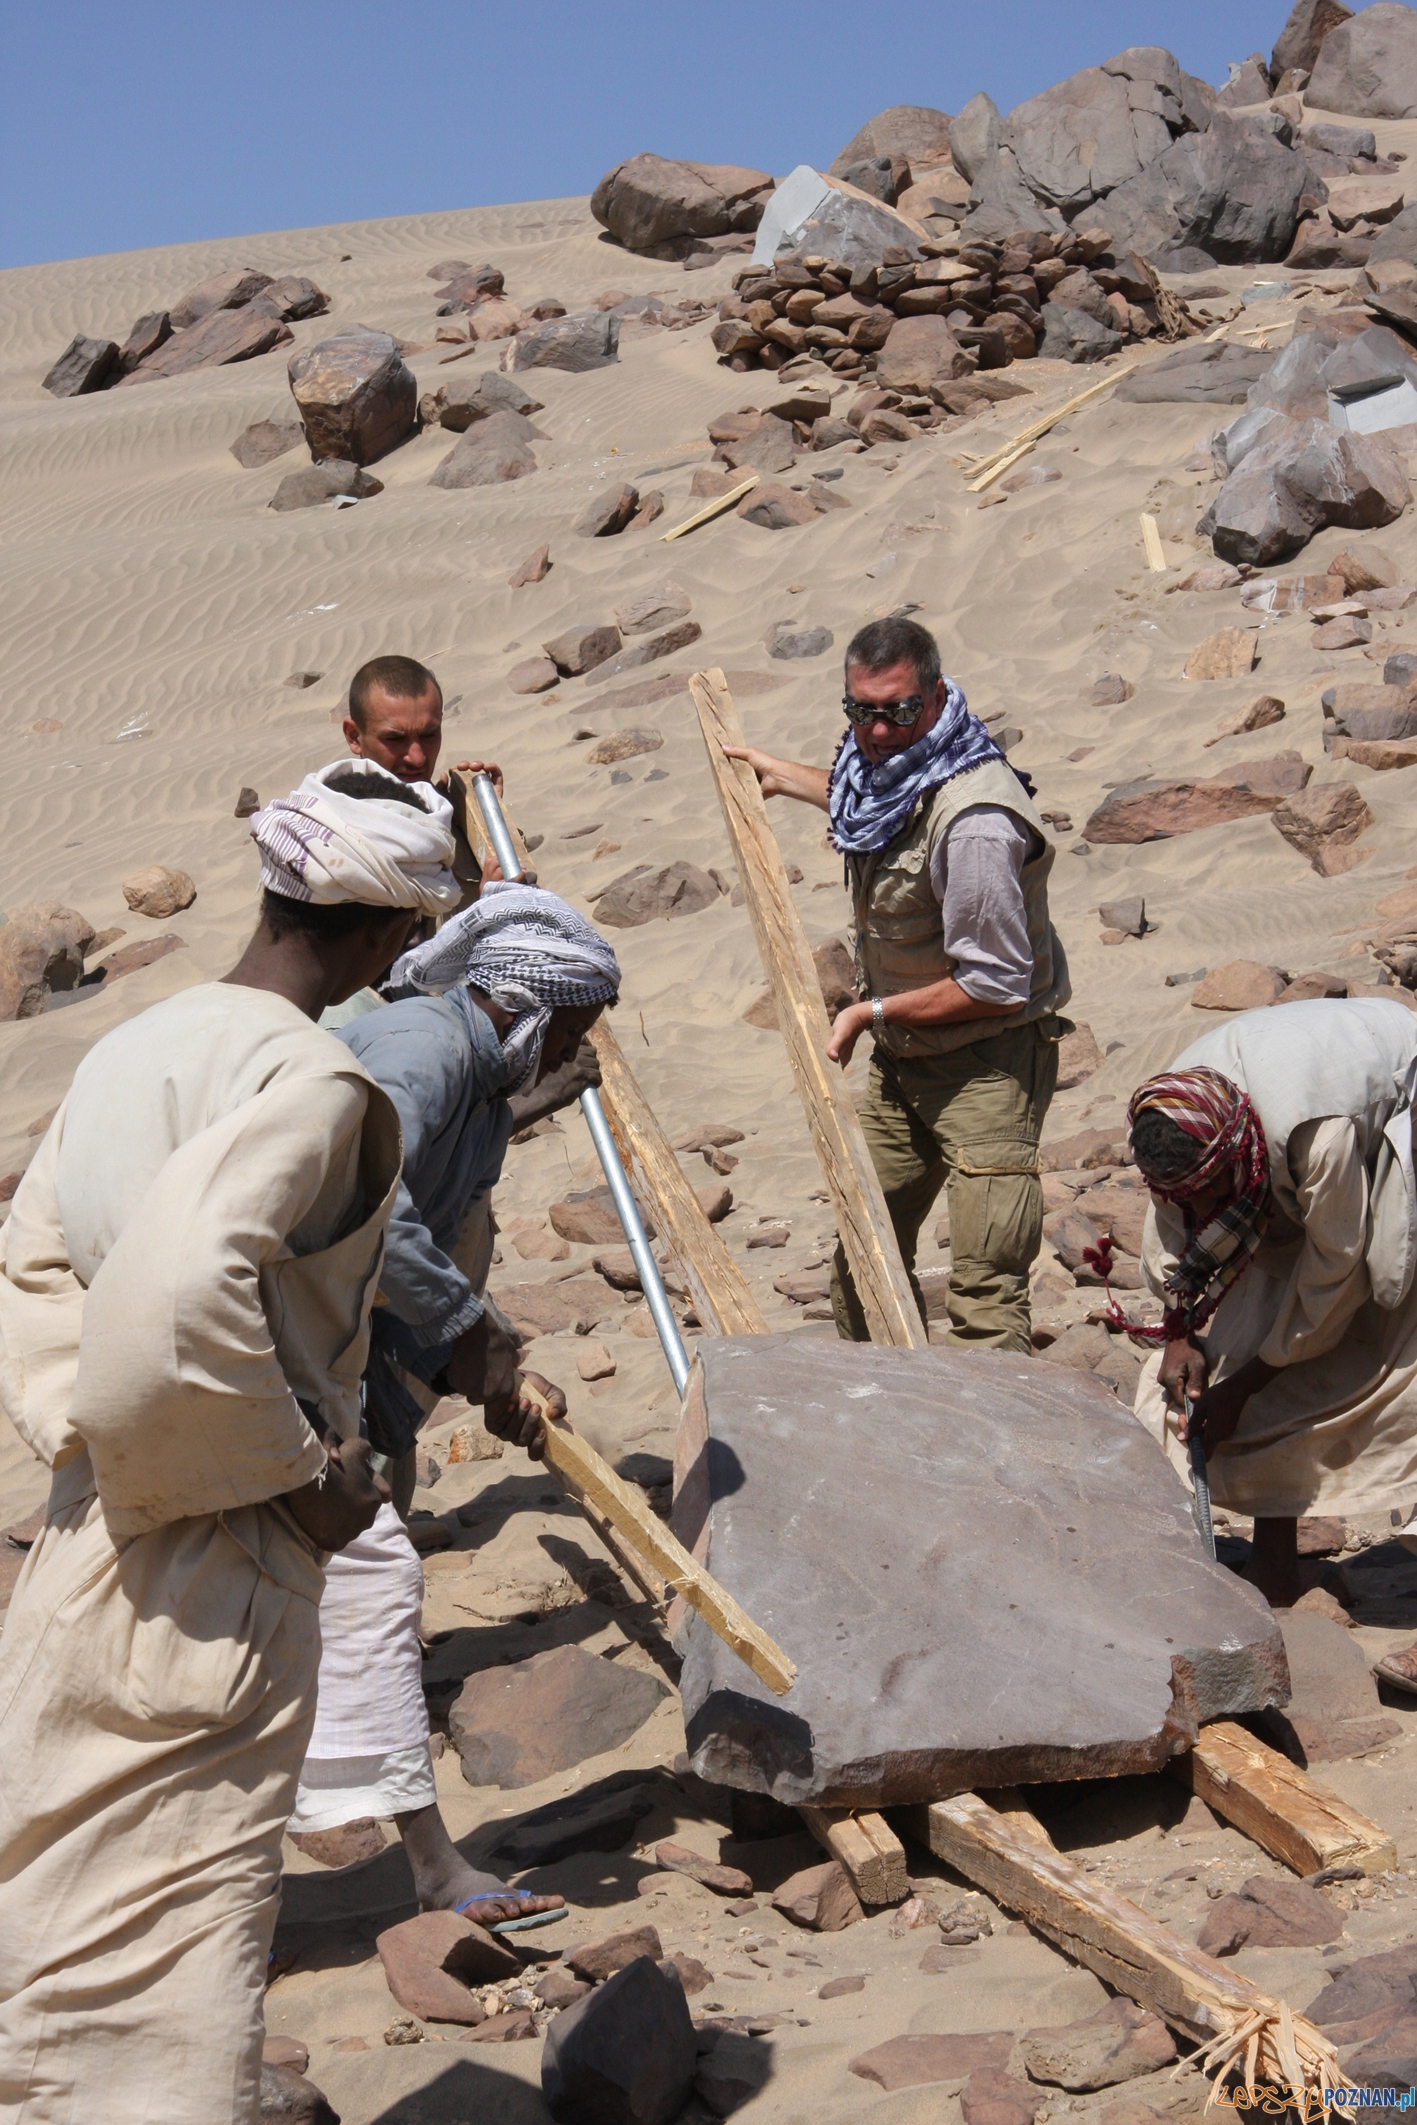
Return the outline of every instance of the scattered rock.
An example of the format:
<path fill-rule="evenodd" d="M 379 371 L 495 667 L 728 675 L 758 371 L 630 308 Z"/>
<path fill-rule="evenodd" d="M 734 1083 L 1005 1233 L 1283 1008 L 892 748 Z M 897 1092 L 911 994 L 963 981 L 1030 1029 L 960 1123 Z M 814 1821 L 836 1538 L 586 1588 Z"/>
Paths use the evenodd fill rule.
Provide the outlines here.
<path fill-rule="evenodd" d="M 333 1829 L 298 1833 L 290 1832 L 291 1840 L 305 1855 L 330 1868 L 345 1867 L 375 1857 L 386 1848 L 386 1837 L 381 1825 L 372 1818 L 362 1818 Z"/>
<path fill-rule="evenodd" d="M 1120 705 L 1134 696 L 1135 688 L 1129 681 L 1117 674 L 1103 674 L 1093 684 L 1088 695 L 1089 705 L 1098 706 Z"/>
<path fill-rule="evenodd" d="M 828 1981 L 819 1987 L 817 1995 L 819 1999 L 826 2000 L 859 1993 L 864 1990 L 867 1974 L 858 1973 L 839 1977 Z"/>
<path fill-rule="evenodd" d="M 183 871 L 154 863 L 123 879 L 121 891 L 131 911 L 159 919 L 165 919 L 191 905 L 197 896 L 194 881 Z"/>
<path fill-rule="evenodd" d="M 719 1894 L 736 1897 L 751 1895 L 753 1886 L 750 1876 L 741 1869 L 713 1862 L 690 1850 L 671 1842 L 661 1842 L 656 1846 L 655 1855 L 658 1866 L 671 1872 L 685 1875 Z"/>
<path fill-rule="evenodd" d="M 558 683 L 560 675 L 555 664 L 547 657 L 534 657 L 522 660 L 512 667 L 507 674 L 507 685 L 516 694 L 532 694 L 544 692 Z"/>
<path fill-rule="evenodd" d="M 486 1431 L 482 1425 L 462 1425 L 452 1434 L 447 1447 L 447 1459 L 449 1464 L 499 1458 L 504 1454 L 504 1442 Z"/>
<path fill-rule="evenodd" d="M 620 1241 L 623 1235 L 608 1186 L 602 1185 L 572 1193 L 565 1200 L 552 1204 L 548 1213 L 553 1229 L 566 1239 L 578 1244 L 597 1245 L 614 1244 Z M 647 1237 L 653 1240 L 657 1234 L 652 1219 L 641 1204 L 641 1213 Z"/>
<path fill-rule="evenodd" d="M 1398 1738 L 1403 1730 L 1382 1708 L 1367 1656 L 1350 1632 L 1323 1617 L 1293 1609 L 1278 1615 L 1291 1676 L 1291 1697 L 1283 1712 L 1271 1711 L 1261 1716 L 1268 1735 L 1295 1760 L 1310 1765 L 1359 1757 Z M 1248 1896 L 1255 1885 L 1247 1882 L 1245 1892 Z"/>
<path fill-rule="evenodd" d="M 1288 797 L 1272 813 L 1275 827 L 1289 843 L 1310 860 L 1312 867 L 1324 875 L 1332 875 L 1349 866 L 1337 858 L 1373 823 L 1370 808 L 1355 785 L 1348 782 L 1329 783 Z"/>
<path fill-rule="evenodd" d="M 75 337 L 43 378 L 42 387 L 58 398 L 85 395 L 104 389 L 118 363 L 119 349 L 115 341 L 90 338 L 81 334 Z"/>
<path fill-rule="evenodd" d="M 364 499 L 383 491 L 383 483 L 350 460 L 326 459 L 321 462 L 287 474 L 280 482 L 268 506 L 280 513 L 326 504 L 340 496 Z"/>
<path fill-rule="evenodd" d="M 261 808 L 259 794 L 253 787 L 242 785 L 234 809 L 234 816 L 238 819 L 250 818 Z"/>
<path fill-rule="evenodd" d="M 23 904 L 12 911 L 0 931 L 0 1022 L 40 1016 L 50 995 L 74 990 L 83 976 L 85 959 L 96 943 L 93 925 L 80 913 L 54 901 Z"/>
<path fill-rule="evenodd" d="M 256 296 L 273 285 L 272 276 L 248 267 L 239 267 L 211 276 L 192 289 L 171 308 L 170 317 L 174 330 L 180 331 L 194 325 L 215 311 L 241 309 Z"/>
<path fill-rule="evenodd" d="M 1229 962 L 1210 971 L 1193 991 L 1191 1002 L 1194 1008 L 1234 1011 L 1262 1008 L 1275 1002 L 1287 984 L 1288 976 L 1282 970 L 1253 961 L 1241 959 Z"/>
<path fill-rule="evenodd" d="M 262 2058 L 264 2063 L 286 2067 L 298 2074 L 304 2074 L 308 2068 L 309 2058 L 308 2048 L 303 2042 L 286 2036 L 269 2034 L 263 2039 Z"/>
<path fill-rule="evenodd" d="M 1090 1027 L 1084 1023 L 1078 1023 L 1072 1032 L 1064 1036 L 1059 1044 L 1057 1089 L 1069 1089 L 1083 1082 L 1101 1067 L 1104 1058 Z"/>
<path fill-rule="evenodd" d="M 591 1985 L 599 1984 L 643 1956 L 657 1964 L 663 1959 L 663 1951 L 658 1932 L 653 1925 L 643 1925 L 564 1952 L 564 1965 L 574 1976 Z"/>
<path fill-rule="evenodd" d="M 305 437 L 314 460 L 335 459 L 367 466 L 388 453 L 412 432 L 416 418 L 417 388 L 413 373 L 404 363 L 395 340 L 387 333 L 352 327 L 294 355 L 288 367 L 290 386 L 301 416 Z"/>
<path fill-rule="evenodd" d="M 257 297 L 255 306 L 262 310 L 269 310 L 286 322 L 322 314 L 329 308 L 329 297 L 314 282 L 303 276 L 288 275 L 270 283 Z"/>
<path fill-rule="evenodd" d="M 146 314 L 135 321 L 125 342 L 119 351 L 117 367 L 121 374 L 128 374 L 171 337 L 172 327 L 169 312 L 155 311 Z"/>
<path fill-rule="evenodd" d="M 786 660 L 795 660 L 819 656 L 833 647 L 834 635 L 827 627 L 795 628 L 791 622 L 778 621 L 770 627 L 764 640 L 769 656 Z"/>
<path fill-rule="evenodd" d="M 1196 1939 L 1201 1952 L 1224 1957 L 1243 1947 L 1290 1947 L 1315 1946 L 1339 1939 L 1343 1931 L 1343 1914 L 1318 1891 L 1300 1882 L 1257 1876 L 1246 1882 L 1238 1895 L 1225 1895 L 1208 1910 Z"/>
<path fill-rule="evenodd" d="M 540 1336 L 568 1333 L 586 1334 L 608 1315 L 612 1303 L 594 1277 L 576 1277 L 554 1282 L 542 1282 L 500 1287 L 492 1296 L 520 1336 L 529 1341 Z"/>
<path fill-rule="evenodd" d="M 543 544 L 531 553 L 509 579 L 508 587 L 515 589 L 543 580 L 550 569 L 549 545 Z"/>
<path fill-rule="evenodd" d="M 259 2100 L 259 2125 L 340 2125 L 339 2115 L 329 2103 L 323 2092 L 300 2072 L 288 2066 L 263 2059 L 260 2068 Z"/>
<path fill-rule="evenodd" d="M 1012 2032 L 991 2032 L 979 2034 L 938 2034 L 904 2035 L 891 2038 L 849 2061 L 849 2070 L 862 2079 L 871 2081 L 888 2091 L 940 2082 L 960 2082 L 981 2074 L 1004 2074 L 1015 2040 Z"/>
<path fill-rule="evenodd" d="M 596 312 L 556 318 L 517 333 L 510 341 L 502 364 L 507 372 L 521 372 L 534 367 L 550 367 L 579 374 L 617 361 L 620 320 L 613 312 Z"/>
<path fill-rule="evenodd" d="M 609 765 L 622 760 L 640 756 L 661 749 L 664 742 L 661 732 L 644 729 L 630 729 L 607 735 L 596 744 L 588 756 L 592 765 Z"/>
<path fill-rule="evenodd" d="M 1234 343 L 1199 339 L 1184 342 L 1174 353 L 1123 380 L 1112 395 L 1114 399 L 1134 403 L 1244 404 L 1249 389 L 1271 366 L 1274 356 L 1266 350 L 1247 348 Z"/>
<path fill-rule="evenodd" d="M 1074 364 L 1095 362 L 1115 352 L 1122 344 L 1121 335 L 1081 310 L 1059 302 L 1049 301 L 1043 305 L 1042 316 L 1044 335 L 1039 351 L 1044 358 L 1061 359 Z"/>
<path fill-rule="evenodd" d="M 829 1017 L 834 1017 L 850 1003 L 857 1000 L 855 967 L 851 953 L 840 939 L 831 939 L 813 951 L 813 961 L 822 995 Z M 743 1022 L 765 1030 L 780 1030 L 776 1002 L 771 988 L 765 988 L 742 1015 Z"/>
<path fill-rule="evenodd" d="M 587 1995 L 591 1988 L 588 1984 L 573 1977 L 564 1966 L 552 1966 L 536 1983 L 532 1989 L 545 2006 L 558 2009 L 572 2005 Z"/>
<path fill-rule="evenodd" d="M 304 440 L 304 431 L 299 421 L 263 421 L 249 425 L 231 446 L 231 453 L 245 469 L 258 469 L 300 445 Z"/>
<path fill-rule="evenodd" d="M 713 905 L 722 895 L 716 880 L 693 864 L 680 860 L 661 867 L 639 866 L 610 883 L 595 901 L 595 918 L 600 927 L 631 928 L 659 919 L 678 919 Z"/>
<path fill-rule="evenodd" d="M 261 312 L 254 303 L 237 310 L 218 310 L 186 330 L 174 332 L 113 385 L 118 389 L 203 369 L 252 359 L 292 340 L 290 329 L 278 316 Z"/>
<path fill-rule="evenodd" d="M 1004 2072 L 975 2072 L 960 2093 L 960 2109 L 964 2125 L 1031 2125 L 1047 2099 L 1040 2091 L 1033 2090 Z"/>
<path fill-rule="evenodd" d="M 1241 708 L 1220 723 L 1212 737 L 1204 741 L 1207 748 L 1228 736 L 1244 734 L 1257 729 L 1267 727 L 1285 718 L 1285 703 L 1274 695 L 1263 694 L 1254 697 Z"/>
<path fill-rule="evenodd" d="M 600 2125 L 671 2125 L 686 2105 L 694 2082 L 698 2045 L 681 1982 L 643 1956 L 555 2018 L 547 2030 L 542 2059 L 542 2093 L 553 2116 L 565 2125 L 583 2125 L 592 2117 Z"/>
<path fill-rule="evenodd" d="M 637 669 L 690 646 L 700 638 L 702 630 L 699 622 L 687 618 L 619 653 L 593 674 L 591 683 L 598 685 L 629 670 Z"/>
<path fill-rule="evenodd" d="M 577 1353 L 577 1371 L 580 1378 L 587 1383 L 613 1377 L 617 1370 L 617 1361 L 603 1342 L 595 1341 L 585 1341 Z"/>
<path fill-rule="evenodd" d="M 1030 2078 L 1074 2092 L 1085 2092 L 1115 2085 L 1157 2071 L 1176 2060 L 1176 2044 L 1165 2024 L 1156 2016 L 1125 1998 L 1112 1998 L 1098 2014 L 1067 2026 L 1029 2030 L 1022 2039 L 1022 2060 Z"/>
<path fill-rule="evenodd" d="M 1298 552 L 1316 531 L 1329 523 L 1362 529 L 1393 521 L 1412 499 L 1407 477 L 1385 438 L 1336 429 L 1321 419 L 1287 420 L 1272 420 L 1261 439 L 1236 464 L 1196 529 L 1211 538 L 1216 555 L 1235 563 L 1263 565 Z"/>
<path fill-rule="evenodd" d="M 400 2006 L 421 2020 L 475 2025 L 485 2020 L 485 2010 L 471 1987 L 520 1974 L 520 1960 L 494 1936 L 456 1912 L 441 1910 L 421 1914 L 378 1934 L 375 1943 L 391 1993 Z"/>
<path fill-rule="evenodd" d="M 437 467 L 429 484 L 446 490 L 504 483 L 527 476 L 538 469 L 531 443 L 536 432 L 525 416 L 504 408 L 471 425 Z"/>
<path fill-rule="evenodd" d="M 692 602 L 688 593 L 671 581 L 645 592 L 614 609 L 614 618 L 622 636 L 628 637 L 657 632 L 686 617 L 691 610 Z"/>
<path fill-rule="evenodd" d="M 805 494 L 800 494 L 778 482 L 761 482 L 745 496 L 734 512 L 741 518 L 762 528 L 773 530 L 796 527 L 814 522 L 818 514 L 815 506 Z"/>
<path fill-rule="evenodd" d="M 469 1785 L 511 1789 L 529 1785 L 619 1747 L 637 1732 L 668 1693 L 667 1685 L 653 1674 L 592 1655 L 575 1646 L 563 1646 L 469 1676 L 448 1712 L 448 1729 Z"/>
<path fill-rule="evenodd" d="M 1257 659 L 1258 638 L 1255 630 L 1238 627 L 1222 629 L 1192 650 L 1184 666 L 1185 677 L 1195 680 L 1213 680 L 1247 676 Z"/>
<path fill-rule="evenodd" d="M 576 534 L 585 538 L 614 536 L 623 531 L 634 517 L 640 506 L 639 490 L 626 482 L 615 488 L 609 488 L 592 502 L 575 525 Z"/>
<path fill-rule="evenodd" d="M 566 630 L 558 636 L 542 644 L 542 648 L 563 676 L 578 676 L 613 657 L 622 646 L 619 631 L 615 626 L 604 623 L 581 623 Z"/>
<path fill-rule="evenodd" d="M 834 1860 L 799 1871 L 782 1883 L 773 1896 L 773 1906 L 797 1925 L 818 1932 L 840 1932 L 866 1915 L 851 1882 L 840 1863 Z"/>
<path fill-rule="evenodd" d="M 1280 794 L 1222 781 L 1150 780 L 1123 784 L 1108 793 L 1083 827 L 1084 837 L 1091 842 L 1139 843 L 1195 830 L 1276 809 Z"/>

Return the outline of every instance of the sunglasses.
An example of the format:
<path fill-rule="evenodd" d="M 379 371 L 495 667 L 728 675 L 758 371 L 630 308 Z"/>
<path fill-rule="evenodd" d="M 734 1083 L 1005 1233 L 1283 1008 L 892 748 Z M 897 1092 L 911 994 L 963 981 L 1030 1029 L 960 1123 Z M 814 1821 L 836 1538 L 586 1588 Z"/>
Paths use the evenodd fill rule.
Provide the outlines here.
<path fill-rule="evenodd" d="M 918 693 L 893 702 L 871 703 L 860 702 L 849 694 L 844 695 L 842 703 L 845 715 L 854 724 L 863 724 L 879 720 L 901 727 L 907 727 L 917 719 L 925 705 L 924 697 Z"/>

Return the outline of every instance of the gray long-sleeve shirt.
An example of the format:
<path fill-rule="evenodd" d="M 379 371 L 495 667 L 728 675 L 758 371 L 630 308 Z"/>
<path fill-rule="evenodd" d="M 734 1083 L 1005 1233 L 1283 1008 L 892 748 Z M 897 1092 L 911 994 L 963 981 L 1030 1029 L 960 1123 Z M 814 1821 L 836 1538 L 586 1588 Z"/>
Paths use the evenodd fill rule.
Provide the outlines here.
<path fill-rule="evenodd" d="M 1019 1008 L 1029 1001 L 1034 968 L 1021 875 L 1037 838 L 1029 827 L 1001 806 L 978 804 L 959 813 L 936 846 L 930 872 L 932 888 L 941 905 L 944 949 L 956 963 L 953 977 L 973 1000 Z"/>

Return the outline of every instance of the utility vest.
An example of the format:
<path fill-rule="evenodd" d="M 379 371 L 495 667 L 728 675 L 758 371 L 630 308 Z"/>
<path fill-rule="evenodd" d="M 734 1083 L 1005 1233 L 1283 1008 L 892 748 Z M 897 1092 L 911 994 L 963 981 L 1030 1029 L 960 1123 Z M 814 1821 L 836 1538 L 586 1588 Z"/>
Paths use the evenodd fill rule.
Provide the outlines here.
<path fill-rule="evenodd" d="M 1048 917 L 1047 882 L 1056 855 L 1039 816 L 1017 777 L 1003 760 L 992 759 L 955 776 L 925 797 L 900 835 L 884 849 L 846 858 L 853 906 L 858 989 L 863 998 L 883 997 L 932 985 L 952 975 L 957 962 L 945 952 L 941 910 L 931 882 L 931 858 L 956 817 L 968 808 L 986 804 L 1006 810 L 1042 841 L 1041 853 L 1024 863 L 1021 880 L 1034 968 L 1028 1004 L 1005 1015 L 928 1027 L 907 1027 L 890 1021 L 874 1038 L 894 1057 L 913 1060 L 948 1053 L 1056 1012 L 1068 1001 L 1071 991 L 1063 947 Z"/>

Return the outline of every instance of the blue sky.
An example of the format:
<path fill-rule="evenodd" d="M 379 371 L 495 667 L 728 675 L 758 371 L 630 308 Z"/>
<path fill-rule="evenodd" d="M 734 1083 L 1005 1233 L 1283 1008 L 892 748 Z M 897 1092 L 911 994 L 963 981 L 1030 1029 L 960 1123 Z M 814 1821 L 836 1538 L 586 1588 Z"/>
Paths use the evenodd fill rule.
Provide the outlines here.
<path fill-rule="evenodd" d="M 1152 0 L 1144 7 L 1113 0 L 873 0 L 869 5 L 781 0 L 449 0 L 382 1 L 214 0 L 71 0 L 71 4 L 13 6 L 5 33 L 5 106 L 0 124 L 0 265 L 16 265 L 280 228 L 586 192 L 609 165 L 638 150 L 767 168 L 779 176 L 800 160 L 825 164 L 876 109 L 901 101 L 957 110 L 981 86 L 1005 109 L 1077 69 L 1133 44 L 1165 44 L 1188 70 L 1223 83 L 1227 61 L 1271 47 L 1287 12 L 1282 0 Z"/>

